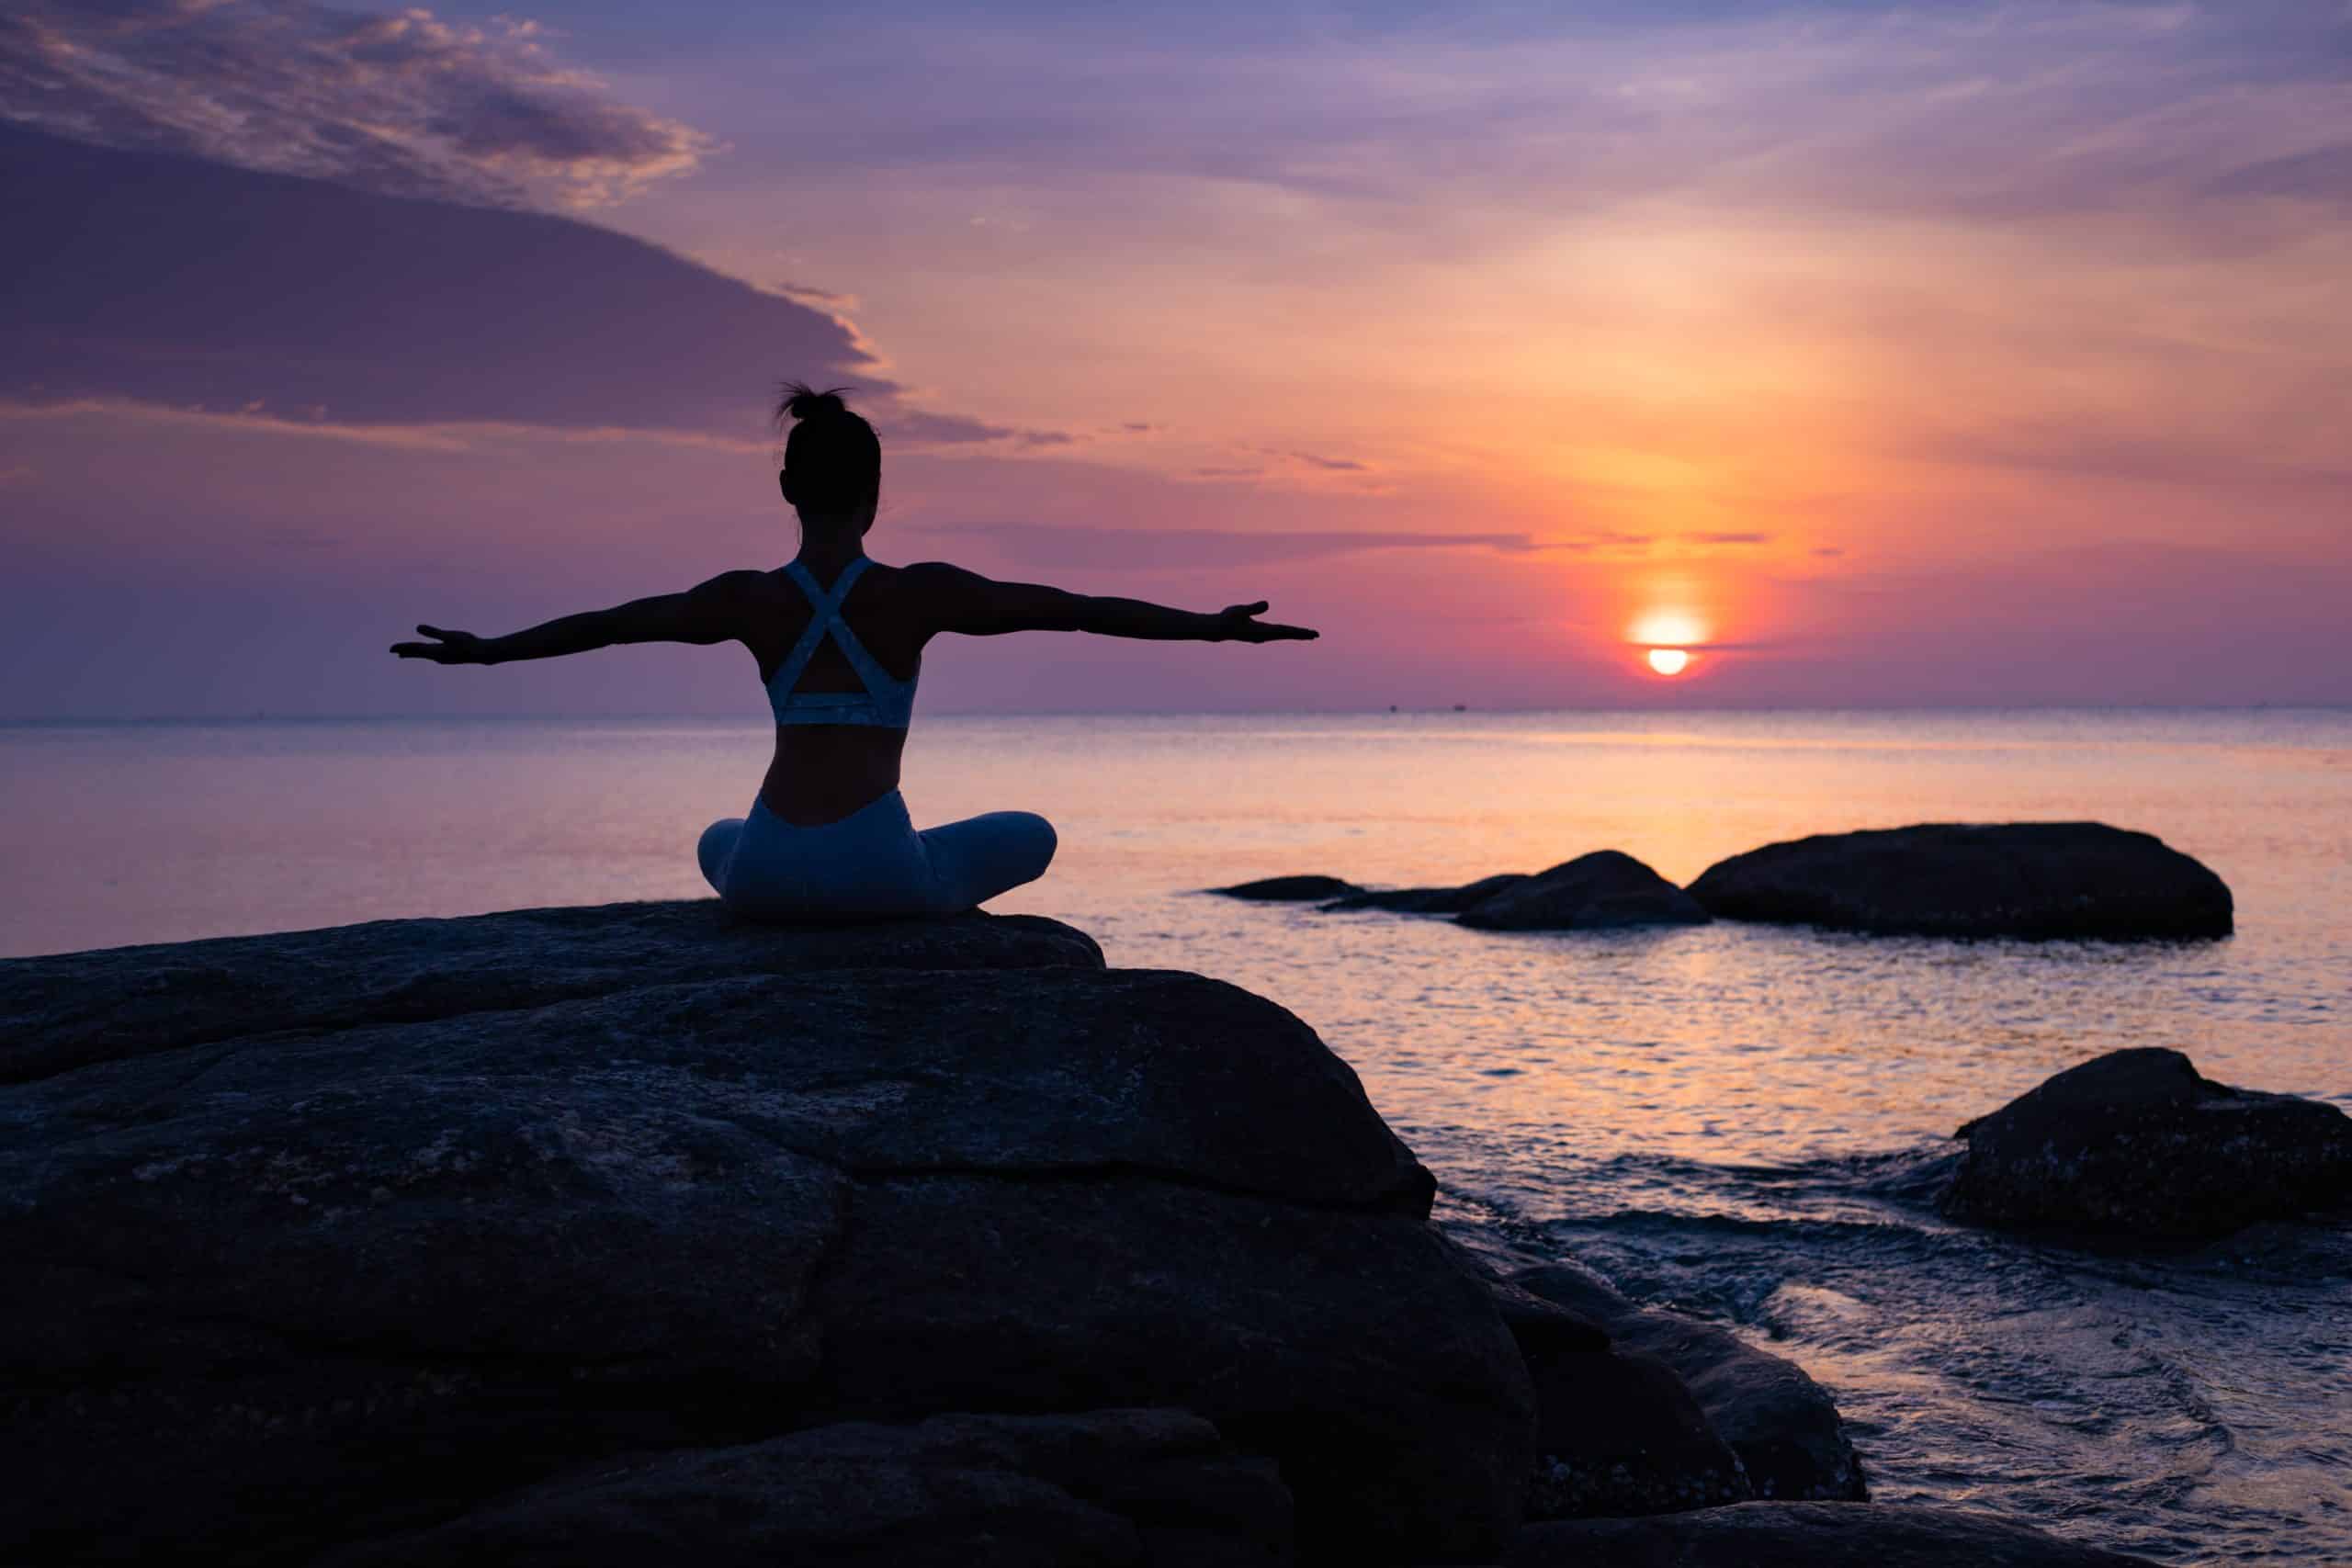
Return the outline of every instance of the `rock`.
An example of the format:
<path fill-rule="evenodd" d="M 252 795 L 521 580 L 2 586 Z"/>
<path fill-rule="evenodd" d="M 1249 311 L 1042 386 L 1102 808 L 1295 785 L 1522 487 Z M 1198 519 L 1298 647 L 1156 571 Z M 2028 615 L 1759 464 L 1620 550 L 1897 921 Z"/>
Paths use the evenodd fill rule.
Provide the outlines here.
<path fill-rule="evenodd" d="M 2165 1048 L 2115 1051 L 2057 1075 L 2000 1110 L 1964 1125 L 1956 1134 L 1969 1144 L 1941 1205 L 1952 1218 L 1993 1225 L 2065 1232 L 2086 1240 L 2190 1244 L 2222 1236 L 2248 1224 L 2343 1205 L 2352 1195 L 2352 1119 L 2333 1105 L 2290 1096 L 2231 1089 L 2200 1077 L 2186 1055 Z"/>
<path fill-rule="evenodd" d="M 1644 925 L 1705 923 L 1711 917 L 1695 900 L 1639 861 L 1620 852 L 1600 850 L 1522 879 L 1473 904 L 1456 916 L 1460 924 L 1479 929 L 1505 931 L 1604 930 Z"/>
<path fill-rule="evenodd" d="M 1747 1500 L 1753 1495 L 1740 1461 L 1716 1432 L 1675 1372 L 1651 1357 L 1621 1353 L 1579 1351 L 1542 1353 L 1528 1359 L 1539 1411 L 1535 1459 L 1528 1491 L 1527 1517 L 1536 1519 L 1648 1514 L 1704 1507 Z"/>
<path fill-rule="evenodd" d="M 316 1031 L 546 1005 L 655 984 L 861 967 L 950 970 L 1104 964 L 1099 947 L 1083 932 L 1045 918 L 980 914 L 843 927 L 786 927 L 738 921 L 708 899 L 522 910 L 459 919 L 385 920 L 307 931 L 76 953 L 0 964 L 0 1083 L 17 1082 L 97 1062 L 274 1031 Z"/>
<path fill-rule="evenodd" d="M 1861 1468 L 1830 1396 L 1795 1363 L 1756 1348 L 1726 1328 L 1668 1312 L 1639 1308 L 1588 1270 L 1570 1265 L 1547 1265 L 1517 1272 L 1510 1283 L 1602 1325 L 1618 1349 L 1653 1357 L 1679 1374 L 1713 1429 L 1739 1457 L 1754 1495 L 1759 1498 L 1857 1500 L 1868 1495 Z"/>
<path fill-rule="evenodd" d="M 1524 874 L 1498 874 L 1459 886 L 1421 887 L 1357 892 L 1321 906 L 1326 912 L 1368 909 L 1431 914 L 1458 914 L 1490 897 L 1528 879 Z"/>
<path fill-rule="evenodd" d="M 1354 885 L 1338 878 L 1324 875 L 1304 874 L 1272 877 L 1208 890 L 1218 895 L 1248 900 L 1285 902 L 1331 900 L 1361 892 Z"/>
<path fill-rule="evenodd" d="M 428 1528 L 653 1448 L 679 1462 L 828 1425 L 982 1410 L 1044 1416 L 1139 1405 L 1191 1410 L 1283 1469 L 1305 1548 L 1368 1562 L 1491 1556 L 1514 1525 L 1532 1446 L 1533 1398 L 1515 1343 L 1478 1281 L 1427 1222 L 1433 1184 L 1314 1032 L 1272 1003 L 1199 976 L 1045 961 L 1090 950 L 1064 928 L 962 922 L 817 933 L 685 925 L 717 951 L 681 953 L 644 936 L 647 919 L 692 918 L 626 907 L 427 923 L 0 964 L 0 997 L 55 997 L 62 972 L 116 986 L 51 1012 L 83 1044 L 67 1053 L 17 1036 L 11 1060 L 75 1064 L 0 1090 L 0 1246 L 14 1288 L 0 1293 L 0 1561 L 103 1554 L 302 1561 L 328 1548 Z M 213 976 L 168 1017 L 136 984 L 141 967 Z M 451 983 L 413 956 L 449 942 L 455 926 L 482 938 L 454 944 Z M 1026 968 L 972 967 L 985 951 Z"/>
<path fill-rule="evenodd" d="M 901 1415 L 932 1399 L 962 1405 L 1080 1407 L 1137 1397 L 1137 1390 L 1210 1416 L 1234 1442 L 1277 1456 L 1299 1502 L 1301 1537 L 1391 1551 L 1413 1540 L 1424 1557 L 1492 1547 L 1493 1522 L 1515 1516 L 1532 1436 L 1526 1375 L 1507 1331 L 1468 1301 L 1480 1292 L 1430 1229 L 1408 1250 L 1393 1216 L 1306 1212 L 1235 1197 L 1211 1198 L 1162 1185 L 1053 1187 L 967 1178 L 879 1184 L 860 1193 L 846 1248 L 829 1269 L 821 1303 L 832 1358 L 823 1392 L 842 1409 Z"/>
<path fill-rule="evenodd" d="M 2148 1560 L 2073 1543 L 1981 1511 L 1925 1506 L 1827 1502 L 1750 1502 L 1702 1511 L 1630 1519 L 1599 1519 L 1536 1524 L 1522 1529 L 1503 1560 L 1503 1568 L 2154 1568 Z"/>
<path fill-rule="evenodd" d="M 2052 939 L 2205 938 L 2228 935 L 2233 924 L 2232 895 L 2219 877 L 2200 863 L 2148 835 L 2092 823 L 2022 823 L 2000 825 L 1937 825 L 1819 836 L 1769 846 L 1718 863 L 1689 887 L 1697 901 L 1720 919 L 1804 924 L 1879 934 Z"/>
<path fill-rule="evenodd" d="M 1292 1562 L 1291 1500 L 1271 1461 L 1243 1455 L 1223 1442 L 1212 1425 L 1180 1411 L 1128 1410 L 1048 1416 L 947 1415 L 910 1426 L 829 1425 L 752 1444 L 643 1455 L 588 1467 L 498 1500 L 436 1527 L 329 1553 L 318 1568 L 401 1568 L 428 1562 L 456 1568 L 641 1568 L 651 1563 L 694 1563 L 699 1568 L 761 1568 L 778 1563 L 872 1564 L 874 1568 L 1210 1568 Z"/>
<path fill-rule="evenodd" d="M 1536 1293 L 1509 1279 L 1488 1279 L 1489 1295 L 1523 1356 L 1529 1358 L 1556 1351 L 1574 1352 L 1608 1350 L 1611 1343 L 1607 1330 L 1593 1317 Z"/>

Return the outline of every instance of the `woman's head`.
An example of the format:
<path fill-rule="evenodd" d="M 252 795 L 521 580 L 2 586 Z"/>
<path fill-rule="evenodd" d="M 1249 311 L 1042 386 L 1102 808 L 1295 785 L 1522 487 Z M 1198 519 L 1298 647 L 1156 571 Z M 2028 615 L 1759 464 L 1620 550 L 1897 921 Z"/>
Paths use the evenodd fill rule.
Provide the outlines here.
<path fill-rule="evenodd" d="M 780 481 L 785 499 L 807 519 L 849 517 L 869 525 L 878 502 L 880 447 L 874 429 L 864 418 L 847 409 L 839 389 L 819 391 L 798 382 L 785 383 L 775 415 L 779 427 L 790 420 Z"/>

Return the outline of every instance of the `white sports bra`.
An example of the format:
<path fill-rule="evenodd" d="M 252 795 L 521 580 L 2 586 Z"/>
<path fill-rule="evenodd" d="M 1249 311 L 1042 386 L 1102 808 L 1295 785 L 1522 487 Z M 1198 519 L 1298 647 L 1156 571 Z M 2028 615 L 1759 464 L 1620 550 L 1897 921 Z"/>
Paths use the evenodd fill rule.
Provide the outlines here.
<path fill-rule="evenodd" d="M 765 685 L 777 725 L 854 725 L 904 729 L 910 727 L 917 681 L 898 681 L 865 649 L 840 614 L 842 603 L 871 560 L 861 555 L 844 569 L 829 590 L 820 589 L 808 570 L 796 559 L 784 569 L 811 606 L 811 617 L 805 631 Z M 794 690 L 822 639 L 830 634 L 865 689 L 861 692 L 802 692 Z"/>

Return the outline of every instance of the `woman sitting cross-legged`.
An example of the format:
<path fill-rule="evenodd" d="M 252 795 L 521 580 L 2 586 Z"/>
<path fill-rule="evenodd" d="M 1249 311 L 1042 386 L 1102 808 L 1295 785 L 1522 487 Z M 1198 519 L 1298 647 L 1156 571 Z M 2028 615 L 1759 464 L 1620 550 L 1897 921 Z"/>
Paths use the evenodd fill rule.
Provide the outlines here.
<path fill-rule="evenodd" d="M 562 618 L 497 638 L 419 625 L 424 641 L 393 644 L 392 653 L 449 665 L 556 657 L 626 642 L 742 643 L 755 657 L 776 726 L 774 757 L 747 816 L 713 823 L 700 840 L 701 870 L 729 908 L 764 919 L 873 918 L 962 911 L 1043 874 L 1057 847 L 1054 829 L 1035 813 L 1002 810 L 917 832 L 898 787 L 922 657 L 933 636 L 1062 629 L 1144 639 L 1266 642 L 1314 638 L 1315 631 L 1259 621 L 1263 602 L 1201 615 L 1133 600 L 1080 595 L 1044 586 L 1001 582 L 940 561 L 895 568 L 870 560 L 863 547 L 878 508 L 880 446 L 873 428 L 837 395 L 793 385 L 776 413 L 793 420 L 779 482 L 801 524 L 801 550 L 782 569 L 729 571 L 688 591 Z"/>

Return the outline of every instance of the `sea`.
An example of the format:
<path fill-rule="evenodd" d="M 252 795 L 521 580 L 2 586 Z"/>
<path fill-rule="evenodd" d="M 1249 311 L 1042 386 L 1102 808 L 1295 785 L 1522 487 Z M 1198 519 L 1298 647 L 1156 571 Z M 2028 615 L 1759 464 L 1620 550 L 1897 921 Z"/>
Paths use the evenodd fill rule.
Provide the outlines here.
<path fill-rule="evenodd" d="M 1062 844 L 1049 875 L 993 907 L 1055 916 L 1092 932 L 1114 965 L 1195 970 L 1269 996 L 1315 1026 L 1442 1184 L 1445 1223 L 1530 1258 L 1574 1257 L 1636 1297 L 1718 1321 L 1803 1365 L 1836 1395 L 1879 1497 L 1968 1505 L 2170 1563 L 2352 1562 L 2352 1232 L 2325 1224 L 2267 1224 L 2185 1256 L 2094 1255 L 1947 1224 L 1931 1203 L 1959 1123 L 2103 1051 L 2138 1044 L 2183 1049 L 2210 1077 L 2352 1104 L 2352 711 L 1411 714 L 1231 716 L 925 716 L 910 740 L 905 789 L 919 825 L 1007 807 L 1047 814 Z M 413 916 L 705 895 L 693 850 L 705 824 L 747 807 L 771 740 L 757 714 L 741 720 L 400 719 L 0 725 L 0 954 L 28 954 Z M 2238 934 L 2200 943 L 1941 942 L 1731 925 L 1598 934 L 1489 934 L 1424 918 L 1238 903 L 1200 890 L 1277 873 L 1326 873 L 1374 886 L 1458 882 L 1614 847 L 1684 881 L 1724 855 L 1807 833 L 1922 822 L 2090 818 L 2153 832 L 2214 868 L 2235 891 Z"/>

